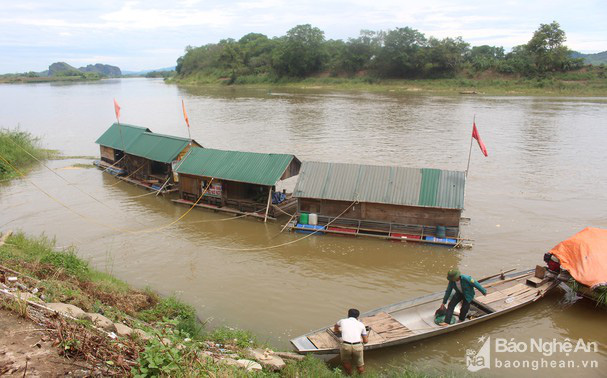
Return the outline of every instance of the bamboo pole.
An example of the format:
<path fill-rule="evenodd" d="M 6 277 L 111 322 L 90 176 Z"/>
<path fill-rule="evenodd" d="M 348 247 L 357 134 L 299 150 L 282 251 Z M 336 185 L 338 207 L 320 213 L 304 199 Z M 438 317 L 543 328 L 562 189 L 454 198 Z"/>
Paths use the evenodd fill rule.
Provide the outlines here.
<path fill-rule="evenodd" d="M 473 137 L 471 133 L 470 141 L 469 154 L 465 175 L 467 178 L 467 174 L 468 174 L 471 157 L 471 153 L 473 142 Z M 474 114 L 473 121 L 473 126 L 475 123 L 475 116 Z"/>
<path fill-rule="evenodd" d="M 477 280 L 477 282 L 483 282 L 496 277 L 512 272 L 517 269 L 515 268 L 514 268 L 489 276 L 487 276 Z"/>
<path fill-rule="evenodd" d="M 283 232 L 290 223 L 292 220 L 297 214 L 297 212 L 295 212 L 283 227 L 280 232 L 281 233 Z"/>
<path fill-rule="evenodd" d="M 520 279 L 531 274 L 532 273 L 525 273 L 508 279 L 496 281 L 483 286 L 485 288 L 493 287 L 493 286 Z"/>
<path fill-rule="evenodd" d="M 269 186 L 269 191 L 267 205 L 265 214 L 264 219 L 264 223 L 268 222 L 267 221 L 268 214 L 270 205 L 271 203 L 272 188 L 273 187 Z"/>
<path fill-rule="evenodd" d="M 179 169 L 186 159 L 187 159 L 191 152 L 191 147 L 186 153 L 179 163 L 179 164 L 175 169 L 175 170 Z M 175 171 L 173 171 L 172 164 L 171 165 L 171 174 L 170 174 L 168 179 L 158 191 L 156 194 L 157 197 L 161 192 L 161 191 L 164 187 L 169 181 L 171 179 L 171 175 L 175 175 Z M 191 145 L 191 140 L 190 142 L 190 147 Z"/>
<path fill-rule="evenodd" d="M 169 176 L 169 177 L 160 188 L 155 195 L 156 196 L 158 196 L 162 191 L 167 184 L 171 178 L 170 175 L 174 175 L 173 174 L 172 170 Z"/>

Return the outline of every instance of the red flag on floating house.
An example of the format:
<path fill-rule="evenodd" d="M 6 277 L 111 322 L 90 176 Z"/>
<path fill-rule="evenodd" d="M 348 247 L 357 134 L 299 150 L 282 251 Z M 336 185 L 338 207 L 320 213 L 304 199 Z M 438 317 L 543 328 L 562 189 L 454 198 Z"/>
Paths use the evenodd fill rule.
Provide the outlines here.
<path fill-rule="evenodd" d="M 184 101 L 182 98 L 182 106 L 184 118 L 188 128 L 190 128 L 189 120 L 185 107 Z"/>
<path fill-rule="evenodd" d="M 482 152 L 486 158 L 488 155 L 487 150 L 480 136 L 476 127 L 475 122 L 473 122 L 473 128 L 472 137 L 477 140 L 477 141 Z"/>
<path fill-rule="evenodd" d="M 116 100 L 115 98 L 114 101 L 114 105 L 116 117 L 118 123 L 120 123 L 119 119 L 120 117 L 120 109 L 121 109 Z"/>

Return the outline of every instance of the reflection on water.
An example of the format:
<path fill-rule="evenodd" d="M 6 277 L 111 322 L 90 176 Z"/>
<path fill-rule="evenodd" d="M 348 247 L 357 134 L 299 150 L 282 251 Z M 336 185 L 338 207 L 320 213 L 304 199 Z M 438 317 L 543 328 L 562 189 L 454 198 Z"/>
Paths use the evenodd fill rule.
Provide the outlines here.
<path fill-rule="evenodd" d="M 27 176 L 86 219 L 41 194 L 24 179 L 0 184 L 0 227 L 56 235 L 59 246 L 74 244 L 95 267 L 108 271 L 138 287 L 150 286 L 164 294 L 176 294 L 195 306 L 202 318 L 214 317 L 213 325 L 228 324 L 253 330 L 261 340 L 287 348 L 289 338 L 333 322 L 350 306 L 366 310 L 445 289 L 445 271 L 454 266 L 478 278 L 507 268 L 527 269 L 541 263 L 544 251 L 585 226 L 607 227 L 607 193 L 603 190 L 606 181 L 607 99 L 457 96 L 229 88 L 183 88 L 164 84 L 160 80 L 126 79 L 74 85 L 0 85 L 0 126 L 17 126 L 44 137 L 45 144 L 71 155 L 95 155 L 99 152 L 93 141 L 113 122 L 112 98 L 116 97 L 122 106 L 122 121 L 150 127 L 153 131 L 186 136 L 179 100 L 185 98 L 194 138 L 206 147 L 293 153 L 303 160 L 335 161 L 465 170 L 473 115 L 490 155 L 484 159 L 475 144 L 467 186 L 465 216 L 472 218 L 462 233 L 475 241 L 472 249 L 462 250 L 335 236 L 315 236 L 276 249 L 272 247 L 301 238 L 302 234 L 280 233 L 281 225 L 231 217 L 197 209 L 173 226 L 154 230 L 170 223 L 188 210 L 158 196 L 139 196 L 145 192 L 93 169 L 56 170 L 73 184 L 67 185 L 42 166 L 35 169 Z M 464 331 L 415 344 L 367 354 L 371 366 L 403 366 L 408 363 L 463 371 L 465 350 L 476 347 L 479 336 L 527 338 L 531 336 L 581 338 L 601 342 L 600 362 L 607 363 L 607 337 L 604 332 L 604 314 L 582 300 L 564 309 L 559 303 L 562 294 L 557 292 L 542 302 Z M 53 161 L 48 164 L 55 170 L 79 161 Z M 83 190 L 104 203 L 97 203 L 75 188 Z"/>

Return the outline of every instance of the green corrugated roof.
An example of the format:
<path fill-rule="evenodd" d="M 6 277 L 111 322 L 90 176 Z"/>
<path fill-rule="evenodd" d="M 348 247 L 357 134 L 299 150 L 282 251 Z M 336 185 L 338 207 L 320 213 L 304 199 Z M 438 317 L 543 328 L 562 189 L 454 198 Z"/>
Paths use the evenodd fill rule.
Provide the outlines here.
<path fill-rule="evenodd" d="M 422 178 L 421 183 L 419 195 L 419 202 L 418 202 L 420 206 L 427 206 L 436 207 L 437 201 L 438 183 L 441 177 L 441 171 L 437 169 L 430 169 L 422 168 L 421 171 Z"/>
<path fill-rule="evenodd" d="M 347 201 L 354 201 L 412 206 L 463 209 L 464 202 L 465 172 L 433 169 L 424 169 L 388 166 L 380 166 L 339 163 L 303 162 L 294 192 L 294 197 L 324 199 Z"/>
<path fill-rule="evenodd" d="M 96 143 L 105 146 L 124 151 L 129 154 L 146 158 L 150 160 L 166 163 L 172 162 L 183 150 L 189 143 L 190 139 L 161 134 L 153 133 L 148 129 L 144 127 L 126 124 L 120 124 L 114 123 L 97 139 Z M 197 142 L 192 141 L 195 145 Z"/>
<path fill-rule="evenodd" d="M 146 158 L 150 160 L 166 163 L 169 163 L 176 159 L 179 154 L 188 146 L 190 139 L 166 135 L 144 132 L 135 139 L 126 147 L 126 152 L 130 154 Z"/>
<path fill-rule="evenodd" d="M 289 165 L 295 157 L 289 154 L 273 154 L 233 151 L 192 147 L 186 158 L 183 161 L 176 169 L 178 173 L 209 177 L 232 181 L 271 186 L 277 183 Z"/>
<path fill-rule="evenodd" d="M 120 150 L 123 150 L 144 132 L 151 132 L 148 128 L 126 124 L 120 124 L 114 123 L 97 139 L 96 143 L 105 146 Z"/>

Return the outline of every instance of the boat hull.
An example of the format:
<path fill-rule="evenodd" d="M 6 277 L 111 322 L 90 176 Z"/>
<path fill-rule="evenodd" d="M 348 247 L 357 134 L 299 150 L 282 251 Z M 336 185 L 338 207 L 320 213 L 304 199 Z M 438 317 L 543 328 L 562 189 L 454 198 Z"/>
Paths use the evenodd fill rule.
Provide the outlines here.
<path fill-rule="evenodd" d="M 442 327 L 434 324 L 434 312 L 442 302 L 444 292 L 439 292 L 387 306 L 361 314 L 360 319 L 366 325 L 371 324 L 371 331 L 369 335 L 369 343 L 365 344 L 365 350 L 371 350 L 406 344 L 452 332 L 489 320 L 531 304 L 543 297 L 546 293 L 557 285 L 553 279 L 537 287 L 528 286 L 526 280 L 534 276 L 534 269 L 522 272 L 514 273 L 485 281 L 489 291 L 487 297 L 480 297 L 471 304 L 472 312 L 476 312 L 479 316 L 469 320 Z M 291 340 L 292 344 L 297 352 L 303 354 L 339 354 L 340 338 L 332 332 L 331 327 L 325 327 Z"/>

